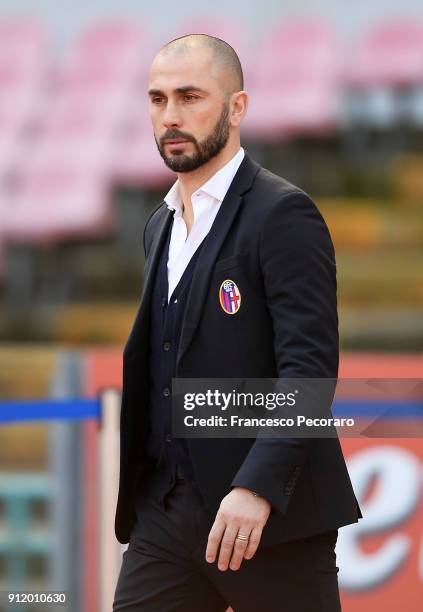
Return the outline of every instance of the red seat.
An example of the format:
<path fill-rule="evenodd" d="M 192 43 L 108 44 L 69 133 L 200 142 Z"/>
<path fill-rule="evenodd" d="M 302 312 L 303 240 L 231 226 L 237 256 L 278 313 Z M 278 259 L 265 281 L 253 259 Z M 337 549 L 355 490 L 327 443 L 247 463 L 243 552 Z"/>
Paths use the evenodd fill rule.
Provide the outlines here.
<path fill-rule="evenodd" d="M 146 36 L 143 28 L 139 24 L 126 21 L 111 21 L 97 24 L 86 30 L 79 37 L 70 47 L 65 57 L 59 80 L 62 89 L 66 91 L 76 91 L 93 94 L 97 93 L 99 97 L 106 96 L 110 90 L 121 90 L 136 85 L 144 68 L 144 56 L 146 45 Z"/>
<path fill-rule="evenodd" d="M 253 83 L 250 92 L 250 103 L 247 115 L 243 124 L 243 133 L 254 138 L 273 140 L 285 135 L 326 132 L 334 129 L 339 123 L 340 82 L 339 43 L 332 28 L 316 20 L 305 20 L 280 25 L 266 35 L 260 49 L 255 53 L 256 57 Z"/>
<path fill-rule="evenodd" d="M 108 181 L 101 171 L 96 172 L 91 168 L 85 168 L 82 163 L 78 165 L 56 155 L 56 160 L 49 160 L 44 167 L 41 165 L 28 174 L 20 192 L 8 204 L 7 211 L 4 202 L 2 206 L 3 227 L 2 232 L 4 239 L 15 242 L 47 243 L 84 236 L 95 237 L 109 234 L 112 226 L 112 209 L 108 200 Z"/>
<path fill-rule="evenodd" d="M 0 20 L 0 184 L 12 169 L 20 148 L 26 139 L 31 139 L 39 126 L 48 92 L 49 73 L 48 37 L 45 27 L 36 21 L 22 18 Z"/>
<path fill-rule="evenodd" d="M 423 83 L 423 23 L 402 20 L 382 24 L 373 29 L 359 42 L 345 70 L 345 78 L 349 84 L 362 87 L 373 87 L 386 86 L 390 87 L 407 86 Z"/>
<path fill-rule="evenodd" d="M 15 17 L 17 18 L 4 18 L 0 19 L 0 57 L 6 56 L 15 60 L 19 59 L 24 64 L 33 65 L 44 58 L 49 43 L 47 31 L 45 25 L 37 20 L 29 18 Z"/>
<path fill-rule="evenodd" d="M 121 132 L 125 124 L 128 102 L 137 90 L 145 38 L 143 28 L 136 23 L 111 21 L 98 23 L 84 31 L 70 47 L 57 71 L 56 86 L 45 113 L 45 119 L 36 147 L 23 147 L 16 179 L 18 188 L 10 199 L 3 231 L 7 240 L 49 241 L 84 235 L 98 236 L 111 230 L 112 213 L 107 196 L 110 184 L 111 161 L 120 142 Z"/>
<path fill-rule="evenodd" d="M 0 106 L 5 107 L 12 103 L 28 107 L 31 103 L 34 93 L 42 87 L 47 76 L 47 70 L 49 65 L 48 44 L 48 35 L 45 27 L 35 21 L 22 19 L 0 20 Z"/>
<path fill-rule="evenodd" d="M 176 179 L 175 174 L 166 167 L 158 151 L 154 138 L 153 130 L 149 113 L 147 95 L 145 99 L 134 98 L 125 131 L 122 135 L 119 145 L 115 147 L 111 174 L 114 181 L 120 184 L 128 184 L 145 188 L 160 188 Z"/>

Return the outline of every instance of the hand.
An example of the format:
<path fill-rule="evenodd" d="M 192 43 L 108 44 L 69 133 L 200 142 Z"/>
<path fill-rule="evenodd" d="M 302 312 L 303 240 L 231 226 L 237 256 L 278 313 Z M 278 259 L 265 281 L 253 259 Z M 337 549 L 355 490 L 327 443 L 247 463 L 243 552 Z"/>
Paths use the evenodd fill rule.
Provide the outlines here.
<path fill-rule="evenodd" d="M 264 498 L 260 496 L 254 496 L 251 490 L 241 487 L 234 487 L 229 494 L 224 497 L 221 503 L 213 525 L 209 534 L 206 552 L 206 560 L 210 563 L 214 562 L 220 544 L 220 551 L 217 569 L 224 571 L 229 567 L 233 570 L 238 570 L 244 558 L 251 559 L 254 555 L 258 547 L 263 529 L 266 523 L 271 510 L 271 504 Z M 236 539 L 237 534 L 249 536 L 249 540 Z"/>

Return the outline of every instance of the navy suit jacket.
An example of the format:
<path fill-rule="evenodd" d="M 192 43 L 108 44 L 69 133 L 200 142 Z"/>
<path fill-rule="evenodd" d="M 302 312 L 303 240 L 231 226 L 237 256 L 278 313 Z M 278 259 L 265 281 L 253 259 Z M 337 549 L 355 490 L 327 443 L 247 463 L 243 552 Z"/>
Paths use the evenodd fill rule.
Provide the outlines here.
<path fill-rule="evenodd" d="M 335 256 L 332 241 L 324 219 L 308 195 L 293 184 L 261 167 L 246 154 L 231 184 L 204 244 L 195 269 L 185 311 L 177 358 L 176 377 L 185 378 L 337 378 L 339 354 Z M 234 438 L 187 439 L 196 479 L 211 514 L 216 514 L 223 497 L 236 485 L 247 487 L 266 497 L 274 508 L 262 532 L 261 546 L 308 536 L 356 522 L 362 515 L 351 484 L 339 440 L 335 438 L 306 439 Z M 135 519 L 134 503 L 137 490 L 153 470 L 145 455 L 145 442 L 148 425 L 148 342 L 151 291 L 160 253 L 173 214 L 163 201 L 150 215 L 144 230 L 145 265 L 140 306 L 123 353 L 123 381 L 120 426 L 120 479 L 115 521 L 116 537 L 122 543 L 128 543 Z M 241 309 L 234 315 L 226 315 L 219 302 L 219 286 L 228 277 L 236 283 L 242 295 Z"/>

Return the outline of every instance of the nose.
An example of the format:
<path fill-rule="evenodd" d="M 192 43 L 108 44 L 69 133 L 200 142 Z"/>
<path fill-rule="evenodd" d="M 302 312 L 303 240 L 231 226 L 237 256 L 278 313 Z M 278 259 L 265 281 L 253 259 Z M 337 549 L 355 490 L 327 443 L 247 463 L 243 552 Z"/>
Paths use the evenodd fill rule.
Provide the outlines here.
<path fill-rule="evenodd" d="M 181 127 L 181 119 L 179 114 L 175 105 L 169 101 L 165 109 L 163 116 L 163 124 L 166 128 L 177 127 Z"/>

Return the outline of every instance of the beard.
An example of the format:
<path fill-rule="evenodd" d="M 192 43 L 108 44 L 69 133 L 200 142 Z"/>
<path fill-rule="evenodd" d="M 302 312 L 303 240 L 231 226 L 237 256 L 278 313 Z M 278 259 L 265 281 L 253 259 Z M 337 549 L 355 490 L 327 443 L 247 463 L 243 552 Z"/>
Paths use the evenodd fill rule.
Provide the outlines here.
<path fill-rule="evenodd" d="M 225 104 L 221 114 L 213 130 L 203 141 L 199 142 L 191 135 L 175 129 L 168 129 L 161 137 L 159 142 L 155 136 L 156 144 L 159 152 L 167 167 L 176 172 L 189 172 L 195 170 L 203 165 L 218 154 L 226 146 L 229 136 L 229 125 L 228 121 L 229 111 L 229 105 Z M 195 152 L 191 155 L 186 155 L 179 151 L 174 151 L 171 155 L 166 155 L 164 148 L 164 141 L 168 139 L 175 139 L 178 138 L 183 138 L 188 140 L 194 144 Z"/>

